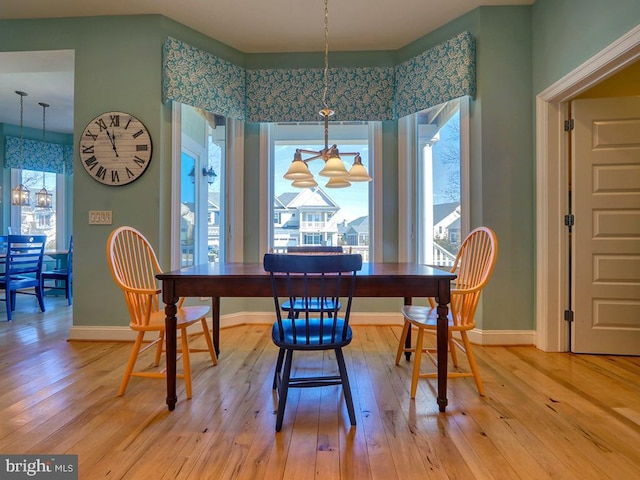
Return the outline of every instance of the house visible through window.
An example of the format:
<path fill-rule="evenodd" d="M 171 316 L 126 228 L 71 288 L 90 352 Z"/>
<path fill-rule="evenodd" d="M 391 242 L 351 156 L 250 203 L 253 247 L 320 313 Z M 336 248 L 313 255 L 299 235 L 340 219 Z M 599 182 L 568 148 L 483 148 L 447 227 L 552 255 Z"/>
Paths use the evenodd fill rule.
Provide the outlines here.
<path fill-rule="evenodd" d="M 224 210 L 223 206 L 226 150 L 226 121 L 224 117 L 185 105 L 180 105 L 181 118 L 180 197 L 180 267 L 201 263 L 216 262 L 221 258 L 224 247 L 221 234 L 224 221 Z"/>
<path fill-rule="evenodd" d="M 463 192 L 461 186 L 461 174 L 463 162 L 462 145 L 469 140 L 462 136 L 461 122 L 468 122 L 466 116 L 461 117 L 461 104 L 465 109 L 469 98 L 463 97 L 431 108 L 415 114 L 417 138 L 417 190 L 417 261 L 421 263 L 444 266 L 451 266 L 460 247 L 462 210 L 461 203 Z"/>
<path fill-rule="evenodd" d="M 275 252 L 285 251 L 288 246 L 305 245 L 337 245 L 350 246 L 352 252 L 362 254 L 364 262 L 370 259 L 369 235 L 371 222 L 369 197 L 371 184 L 367 182 L 354 182 L 350 187 L 338 189 L 325 187 L 328 179 L 318 174 L 325 164 L 320 158 L 306 163 L 319 186 L 303 189 L 295 188 L 283 177 L 293 159 L 296 149 L 319 150 L 323 148 L 324 133 L 322 124 L 271 124 L 271 131 L 273 159 L 272 166 L 273 197 L 271 215 L 272 222 L 270 244 Z M 366 169 L 372 174 L 369 158 L 369 127 L 364 121 L 346 124 L 329 124 L 330 143 L 336 143 L 341 152 L 359 152 Z M 341 155 L 348 170 L 353 162 L 353 156 Z"/>

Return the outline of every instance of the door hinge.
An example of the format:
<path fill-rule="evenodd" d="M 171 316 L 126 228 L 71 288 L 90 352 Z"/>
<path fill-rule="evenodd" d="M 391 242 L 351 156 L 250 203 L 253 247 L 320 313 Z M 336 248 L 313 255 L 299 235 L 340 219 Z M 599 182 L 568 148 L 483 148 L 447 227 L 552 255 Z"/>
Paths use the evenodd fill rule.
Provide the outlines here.
<path fill-rule="evenodd" d="M 570 131 L 574 129 L 574 119 L 568 119 L 570 120 L 565 120 L 564 125 L 564 131 Z"/>
<path fill-rule="evenodd" d="M 565 310 L 564 313 L 564 320 L 567 321 L 573 322 L 574 318 L 574 312 L 571 310 Z"/>
<path fill-rule="evenodd" d="M 565 226 L 569 226 L 569 227 L 573 226 L 575 222 L 575 218 L 573 214 L 569 214 L 564 216 L 564 222 Z"/>

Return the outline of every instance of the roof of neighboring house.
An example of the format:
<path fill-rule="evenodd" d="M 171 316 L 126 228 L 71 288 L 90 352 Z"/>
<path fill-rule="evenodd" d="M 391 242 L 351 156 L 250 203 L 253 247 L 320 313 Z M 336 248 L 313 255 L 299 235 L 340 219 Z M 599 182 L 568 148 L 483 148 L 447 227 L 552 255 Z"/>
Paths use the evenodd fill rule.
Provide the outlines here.
<path fill-rule="evenodd" d="M 274 199 L 274 206 L 277 208 L 298 209 L 306 207 L 329 208 L 337 210 L 340 208 L 329 196 L 324 190 L 319 187 L 315 187 L 305 189 L 299 192 L 285 192 Z"/>
<path fill-rule="evenodd" d="M 213 207 L 213 209 L 219 211 L 220 209 L 220 193 L 218 192 L 210 192 L 208 195 L 208 202 L 210 207 Z"/>
<path fill-rule="evenodd" d="M 339 234 L 346 234 L 354 232 L 359 234 L 362 233 L 369 233 L 369 227 L 368 216 L 362 216 L 350 222 L 342 222 L 337 225 Z"/>
<path fill-rule="evenodd" d="M 286 192 L 274 198 L 274 208 L 287 208 L 290 203 L 296 198 L 299 192 Z"/>
<path fill-rule="evenodd" d="M 433 221 L 434 225 L 440 222 L 455 210 L 461 204 L 458 202 L 449 202 L 451 203 L 438 204 L 433 206 Z"/>

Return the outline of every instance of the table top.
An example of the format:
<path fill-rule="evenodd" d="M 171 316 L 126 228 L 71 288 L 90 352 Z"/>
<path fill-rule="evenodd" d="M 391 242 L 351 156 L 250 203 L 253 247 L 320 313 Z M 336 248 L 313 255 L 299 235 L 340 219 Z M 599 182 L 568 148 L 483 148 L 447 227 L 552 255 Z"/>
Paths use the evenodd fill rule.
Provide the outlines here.
<path fill-rule="evenodd" d="M 217 263 L 197 265 L 159 274 L 155 277 L 162 281 L 163 297 L 165 304 L 175 300 L 177 296 L 196 297 L 272 297 L 272 288 L 269 275 L 264 269 L 262 263 Z M 361 297 L 422 297 L 442 295 L 448 300 L 449 282 L 457 277 L 454 274 L 428 266 L 409 263 L 364 263 L 357 275 L 354 296 Z M 448 284 L 442 292 L 443 284 Z"/>
<path fill-rule="evenodd" d="M 264 271 L 263 263 L 232 263 L 211 263 L 192 266 L 158 274 L 157 278 L 161 280 L 175 280 L 186 277 L 195 278 L 223 277 L 228 278 L 239 277 L 243 278 L 252 277 L 268 277 L 268 273 Z M 357 272 L 358 277 L 400 277 L 404 278 L 411 277 L 420 278 L 427 277 L 446 280 L 452 280 L 456 278 L 455 274 L 426 265 L 411 263 L 363 263 L 361 270 Z"/>

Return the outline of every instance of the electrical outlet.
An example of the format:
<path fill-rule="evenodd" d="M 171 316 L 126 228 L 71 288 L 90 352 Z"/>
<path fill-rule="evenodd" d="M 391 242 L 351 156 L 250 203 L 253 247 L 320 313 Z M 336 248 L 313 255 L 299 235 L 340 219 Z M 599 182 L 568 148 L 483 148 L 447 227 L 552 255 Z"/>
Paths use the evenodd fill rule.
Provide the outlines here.
<path fill-rule="evenodd" d="M 112 225 L 112 211 L 89 211 L 89 225 Z"/>

